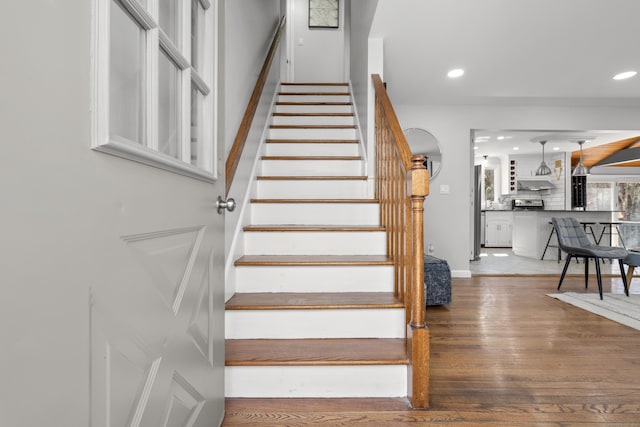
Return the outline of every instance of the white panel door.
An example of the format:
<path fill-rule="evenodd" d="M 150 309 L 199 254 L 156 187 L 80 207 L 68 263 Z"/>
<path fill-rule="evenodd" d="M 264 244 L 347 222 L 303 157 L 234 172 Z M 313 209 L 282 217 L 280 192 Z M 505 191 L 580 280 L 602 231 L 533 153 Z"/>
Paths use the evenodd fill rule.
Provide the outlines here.
<path fill-rule="evenodd" d="M 0 242 L 0 281 L 2 288 L 0 319 L 0 424 L 4 426 L 81 426 L 106 427 L 139 426 L 214 426 L 220 423 L 224 407 L 223 385 L 224 351 L 223 215 L 216 213 L 215 201 L 224 191 L 223 179 L 211 183 L 92 150 L 92 1 L 71 0 L 4 3 L 0 8 L 0 26 L 14 37 L 4 37 L 0 44 L 10 67 L 5 67 L 0 82 L 0 126 L 3 136 L 0 170 L 2 235 Z M 214 153 L 220 171 L 222 155 Z"/>

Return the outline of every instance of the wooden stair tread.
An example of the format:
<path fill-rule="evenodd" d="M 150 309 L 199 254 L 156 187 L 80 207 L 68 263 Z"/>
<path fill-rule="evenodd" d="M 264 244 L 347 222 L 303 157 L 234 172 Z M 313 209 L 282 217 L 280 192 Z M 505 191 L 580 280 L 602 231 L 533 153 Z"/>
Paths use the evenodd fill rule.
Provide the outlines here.
<path fill-rule="evenodd" d="M 270 125 L 270 129 L 354 129 L 357 127 L 354 125 L 338 125 L 324 124 L 320 125 L 310 124 L 306 124 L 302 125 Z"/>
<path fill-rule="evenodd" d="M 278 106 L 332 106 L 350 106 L 353 104 L 350 102 L 325 101 L 305 102 L 280 101 L 277 101 L 276 104 Z"/>
<path fill-rule="evenodd" d="M 275 112 L 271 115 L 281 117 L 353 117 L 355 113 L 319 112 L 297 112 L 293 113 L 281 112 Z"/>
<path fill-rule="evenodd" d="M 360 292 L 316 293 L 236 293 L 226 304 L 226 310 L 291 310 L 314 309 L 361 309 L 384 308 L 404 308 L 403 303 L 391 292 Z"/>
<path fill-rule="evenodd" d="M 381 226 L 373 226 L 347 225 L 343 226 L 313 225 L 248 225 L 243 228 L 244 231 L 253 232 L 270 232 L 274 231 L 281 232 L 286 232 L 290 231 L 299 232 L 315 232 L 319 231 L 324 232 L 358 232 L 367 231 L 376 232 L 385 231 L 385 227 Z"/>
<path fill-rule="evenodd" d="M 228 339 L 225 344 L 226 366 L 298 366 L 373 365 L 404 365 L 408 363 L 408 359 L 406 355 L 405 342 L 404 338 L 346 338 L 342 339 Z"/>
<path fill-rule="evenodd" d="M 301 199 L 297 198 L 295 199 L 251 199 L 251 203 L 378 203 L 378 199 L 312 199 Z"/>
<path fill-rule="evenodd" d="M 293 156 L 280 155 L 276 156 L 262 156 L 261 159 L 264 160 L 313 160 L 330 161 L 334 160 L 339 161 L 357 161 L 362 160 L 362 156 Z"/>
<path fill-rule="evenodd" d="M 356 139 L 295 139 L 266 139 L 265 142 L 274 144 L 277 143 L 288 143 L 303 144 L 307 143 L 314 144 L 356 144 L 360 141 Z"/>
<path fill-rule="evenodd" d="M 234 266 L 384 266 L 393 265 L 393 260 L 385 255 L 243 255 L 235 261 Z"/>
<path fill-rule="evenodd" d="M 365 181 L 369 178 L 366 176 L 259 176 L 255 178 L 260 181 L 283 181 L 292 180 L 297 181 L 302 180 L 309 181 L 313 180 L 324 181 L 324 180 L 331 181 L 345 180 L 352 181 Z"/>
<path fill-rule="evenodd" d="M 304 92 L 286 92 L 282 91 L 277 94 L 283 96 L 349 96 L 349 93 L 345 91 L 341 92 L 321 92 L 323 91 L 312 92 L 308 91 Z"/>
<path fill-rule="evenodd" d="M 348 83 L 342 82 L 335 83 L 327 82 L 303 83 L 305 82 L 284 82 L 280 85 L 287 86 L 348 86 Z"/>

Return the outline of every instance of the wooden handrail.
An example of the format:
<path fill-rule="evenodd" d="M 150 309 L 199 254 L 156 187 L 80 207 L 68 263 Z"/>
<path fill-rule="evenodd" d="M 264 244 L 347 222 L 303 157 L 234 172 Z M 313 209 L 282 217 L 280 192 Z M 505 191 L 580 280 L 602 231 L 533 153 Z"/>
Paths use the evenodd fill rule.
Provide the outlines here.
<path fill-rule="evenodd" d="M 381 224 L 385 227 L 387 235 L 387 254 L 393 261 L 395 272 L 394 294 L 404 301 L 406 315 L 407 339 L 407 353 L 409 357 L 408 394 L 413 408 L 427 408 L 429 404 L 429 332 L 425 320 L 424 255 L 424 201 L 429 192 L 429 175 L 423 163 L 425 158 L 421 155 L 413 155 L 402 130 L 390 100 L 379 75 L 372 75 L 375 94 L 376 197 L 380 200 L 381 210 L 380 214 Z"/>
<path fill-rule="evenodd" d="M 286 18 L 287 17 L 283 16 L 277 29 L 259 75 L 249 101 L 226 162 L 225 171 L 225 194 L 228 195 L 237 168 L 257 109 L 268 75 L 284 29 Z"/>

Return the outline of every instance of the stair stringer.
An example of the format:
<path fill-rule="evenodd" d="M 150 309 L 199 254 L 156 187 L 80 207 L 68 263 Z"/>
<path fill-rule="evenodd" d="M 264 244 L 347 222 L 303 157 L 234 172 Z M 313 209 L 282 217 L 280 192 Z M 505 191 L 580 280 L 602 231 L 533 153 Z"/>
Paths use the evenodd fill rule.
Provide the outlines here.
<path fill-rule="evenodd" d="M 279 81 L 274 91 L 258 143 L 252 159 L 246 160 L 252 155 L 247 150 L 247 144 L 242 154 L 241 164 L 251 164 L 246 180 L 234 180 L 226 198 L 232 197 L 236 202 L 236 209 L 232 212 L 225 212 L 225 242 L 230 242 L 225 247 L 225 301 L 229 300 L 236 292 L 236 280 L 234 262 L 244 251 L 244 245 L 243 228 L 250 223 L 251 217 L 250 200 L 256 196 L 257 182 L 256 178 L 262 157 L 266 151 L 265 142 L 270 132 L 269 128 L 273 121 L 273 114 L 280 89 L 282 85 Z"/>
<path fill-rule="evenodd" d="M 373 199 L 375 191 L 374 189 L 375 181 L 371 173 L 372 166 L 375 156 L 367 151 L 368 142 L 368 138 L 374 137 L 372 135 L 368 135 L 366 140 L 362 131 L 361 120 L 358 112 L 358 108 L 356 108 L 356 100 L 354 96 L 355 92 L 351 80 L 348 81 L 349 89 L 353 107 L 354 120 L 356 127 L 356 131 L 359 141 L 359 152 L 363 159 L 363 175 L 367 176 L 367 196 Z"/>

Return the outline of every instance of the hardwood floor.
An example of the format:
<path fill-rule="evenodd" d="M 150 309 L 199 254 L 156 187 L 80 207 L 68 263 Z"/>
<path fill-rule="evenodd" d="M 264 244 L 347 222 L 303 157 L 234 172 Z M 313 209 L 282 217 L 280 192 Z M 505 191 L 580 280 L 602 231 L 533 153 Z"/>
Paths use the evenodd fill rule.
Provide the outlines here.
<path fill-rule="evenodd" d="M 546 276 L 486 276 L 453 280 L 453 302 L 447 307 L 430 307 L 426 312 L 431 334 L 431 408 L 427 410 L 410 410 L 405 399 L 227 399 L 224 426 L 294 426 L 320 424 L 335 426 L 358 424 L 373 426 L 392 426 L 410 423 L 456 426 L 494 425 L 511 426 L 640 426 L 640 332 L 545 296 L 555 291 L 558 278 Z M 583 276 L 567 276 L 562 291 L 584 292 Z M 604 292 L 623 293 L 620 278 L 603 278 Z M 589 292 L 596 292 L 595 278 L 591 278 Z M 640 290 L 636 283 L 631 292 Z"/>

